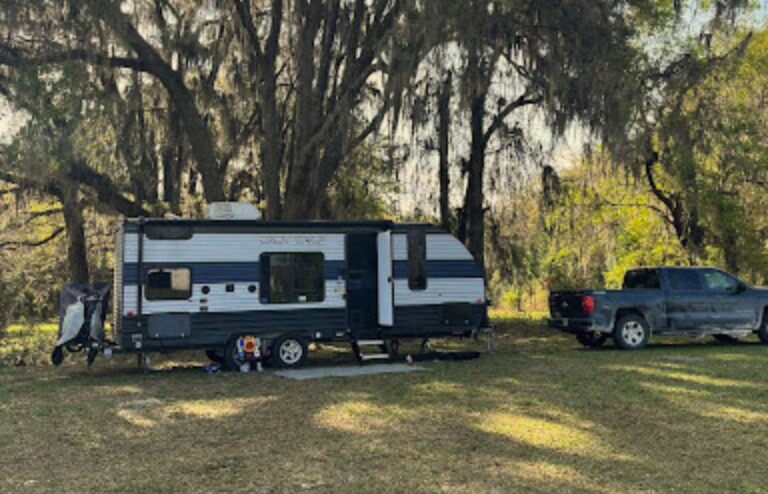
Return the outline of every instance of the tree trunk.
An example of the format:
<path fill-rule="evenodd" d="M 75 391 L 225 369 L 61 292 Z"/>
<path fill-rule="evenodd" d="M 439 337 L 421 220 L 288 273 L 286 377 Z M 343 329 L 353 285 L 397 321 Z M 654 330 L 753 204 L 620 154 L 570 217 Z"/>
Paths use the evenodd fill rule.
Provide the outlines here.
<path fill-rule="evenodd" d="M 167 132 L 168 136 L 162 154 L 163 158 L 163 200 L 169 204 L 170 211 L 177 215 L 181 215 L 181 181 L 183 157 L 183 145 L 181 141 L 181 134 L 175 110 L 171 104 L 167 126 Z"/>
<path fill-rule="evenodd" d="M 176 108 L 196 164 L 203 180 L 203 190 L 205 198 L 208 202 L 225 200 L 225 192 L 226 166 L 220 164 L 217 157 L 213 139 L 204 117 L 197 107 L 192 93 L 186 86 L 180 74 L 165 61 L 152 45 L 143 38 L 127 16 L 120 9 L 119 4 L 109 1 L 88 0 L 88 3 L 98 18 L 108 25 L 125 46 L 135 52 L 142 64 L 142 69 L 156 77 L 166 89 Z"/>
<path fill-rule="evenodd" d="M 316 193 L 310 182 L 313 167 L 318 165 L 316 158 L 320 145 L 308 145 L 317 129 L 318 116 L 322 112 L 314 100 L 313 83 L 315 76 L 315 40 L 319 27 L 321 4 L 315 0 L 298 0 L 295 4 L 295 14 L 301 23 L 296 44 L 296 99 L 294 123 L 294 141 L 295 151 L 288 175 L 286 188 L 284 212 L 287 219 L 312 219 L 311 215 Z"/>
<path fill-rule="evenodd" d="M 467 224 L 467 245 L 470 251 L 480 265 L 484 267 L 484 239 L 485 235 L 484 220 L 484 197 L 483 188 L 486 144 L 484 136 L 484 122 L 486 91 L 480 91 L 473 96 L 470 107 L 471 113 L 470 123 L 471 129 L 471 144 L 470 157 L 468 163 L 468 171 L 467 186 L 464 206 Z"/>
<path fill-rule="evenodd" d="M 272 23 L 260 66 L 260 84 L 262 132 L 260 141 L 262 168 L 262 182 L 266 203 L 266 219 L 275 220 L 282 218 L 282 206 L 280 186 L 280 172 L 282 159 L 281 136 L 281 122 L 279 116 L 277 104 L 277 80 L 276 63 L 279 47 L 278 41 L 282 23 L 282 15 L 283 5 L 282 0 L 272 0 Z"/>
<path fill-rule="evenodd" d="M 67 258 L 70 281 L 74 283 L 88 283 L 89 279 L 89 272 L 87 256 L 87 250 L 84 226 L 84 220 L 82 212 L 82 206 L 78 198 L 77 189 L 68 184 L 63 184 L 62 188 L 61 199 L 63 207 L 63 214 L 66 228 L 67 244 Z"/>
<path fill-rule="evenodd" d="M 452 87 L 452 74 L 449 72 L 444 82 L 438 101 L 438 118 L 439 164 L 439 198 L 440 220 L 441 224 L 445 229 L 450 231 L 451 222 L 450 215 L 450 203 L 449 199 L 450 193 L 449 156 L 450 112 L 450 103 Z"/>

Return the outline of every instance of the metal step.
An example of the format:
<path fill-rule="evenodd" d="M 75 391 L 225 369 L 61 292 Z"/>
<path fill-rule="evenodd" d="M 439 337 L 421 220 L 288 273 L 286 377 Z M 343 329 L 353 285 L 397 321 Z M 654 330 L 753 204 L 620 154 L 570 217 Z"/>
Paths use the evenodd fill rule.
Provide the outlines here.
<path fill-rule="evenodd" d="M 389 359 L 391 355 L 384 353 L 381 353 L 377 354 L 361 354 L 360 356 L 360 360 L 364 361 L 371 360 L 380 360 Z"/>
<path fill-rule="evenodd" d="M 367 346 L 382 345 L 386 342 L 382 339 L 375 339 L 373 340 L 357 340 L 357 342 L 356 342 L 358 346 Z"/>

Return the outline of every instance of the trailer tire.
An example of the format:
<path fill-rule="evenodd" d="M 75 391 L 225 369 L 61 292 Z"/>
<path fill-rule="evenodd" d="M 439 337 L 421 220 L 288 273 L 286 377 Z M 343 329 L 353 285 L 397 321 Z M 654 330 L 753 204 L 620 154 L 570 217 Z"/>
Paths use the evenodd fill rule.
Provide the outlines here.
<path fill-rule="evenodd" d="M 577 341 L 584 346 L 590 348 L 601 348 L 608 339 L 608 335 L 604 333 L 599 333 L 590 331 L 588 332 L 578 333 L 576 336 Z"/>
<path fill-rule="evenodd" d="M 205 352 L 207 357 L 214 363 L 223 364 L 225 363 L 224 351 L 220 349 L 207 349 Z"/>
<path fill-rule="evenodd" d="M 273 366 L 283 368 L 295 368 L 303 366 L 306 363 L 308 355 L 308 345 L 304 339 L 290 335 L 284 335 L 273 341 L 271 348 L 270 362 Z"/>
<path fill-rule="evenodd" d="M 636 350 L 644 348 L 647 344 L 651 335 L 650 327 L 645 319 L 641 315 L 634 313 L 628 313 L 617 320 L 613 334 L 613 339 L 616 347 L 623 350 Z"/>
<path fill-rule="evenodd" d="M 223 362 L 226 369 L 237 372 L 240 371 L 241 365 L 245 362 L 241 362 L 236 358 L 237 350 L 237 342 L 240 337 L 245 335 L 238 334 L 230 338 L 225 347 L 223 357 Z M 250 368 L 254 368 L 252 364 Z"/>

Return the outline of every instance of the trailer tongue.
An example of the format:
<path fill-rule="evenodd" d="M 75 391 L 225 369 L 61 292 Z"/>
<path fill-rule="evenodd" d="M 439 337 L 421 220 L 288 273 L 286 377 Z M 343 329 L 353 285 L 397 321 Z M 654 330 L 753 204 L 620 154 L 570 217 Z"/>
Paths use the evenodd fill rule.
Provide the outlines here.
<path fill-rule="evenodd" d="M 73 353 L 77 353 L 87 349 L 87 359 L 88 367 L 92 364 L 97 354 L 107 343 L 105 339 L 104 323 L 109 305 L 109 296 L 111 288 L 108 283 L 82 284 L 67 283 L 63 287 L 60 294 L 60 322 L 57 342 L 51 356 L 52 363 L 57 366 L 61 364 L 64 358 L 64 348 Z"/>

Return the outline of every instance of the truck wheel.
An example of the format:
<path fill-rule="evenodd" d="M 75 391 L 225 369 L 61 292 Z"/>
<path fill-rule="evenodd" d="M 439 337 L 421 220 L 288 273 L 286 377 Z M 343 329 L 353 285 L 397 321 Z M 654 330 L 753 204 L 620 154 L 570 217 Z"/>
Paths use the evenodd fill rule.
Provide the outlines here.
<path fill-rule="evenodd" d="M 306 362 L 308 353 L 308 347 L 305 341 L 294 336 L 286 335 L 275 340 L 272 345 L 270 361 L 275 367 L 290 368 L 301 367 Z"/>
<path fill-rule="evenodd" d="M 613 334 L 613 339 L 617 348 L 625 350 L 633 350 L 640 349 L 646 346 L 650 337 L 650 329 L 644 318 L 636 314 L 629 314 L 622 317 L 617 321 Z"/>
<path fill-rule="evenodd" d="M 578 333 L 576 336 L 577 341 L 584 346 L 590 348 L 598 348 L 603 346 L 607 339 L 607 334 L 602 333 L 590 331 L 588 332 Z"/>
<path fill-rule="evenodd" d="M 758 328 L 757 334 L 761 342 L 768 345 L 768 312 L 767 310 L 763 317 L 763 319 L 759 329 Z"/>
<path fill-rule="evenodd" d="M 225 363 L 224 351 L 220 349 L 207 349 L 205 352 L 206 355 L 212 362 L 221 364 Z"/>

